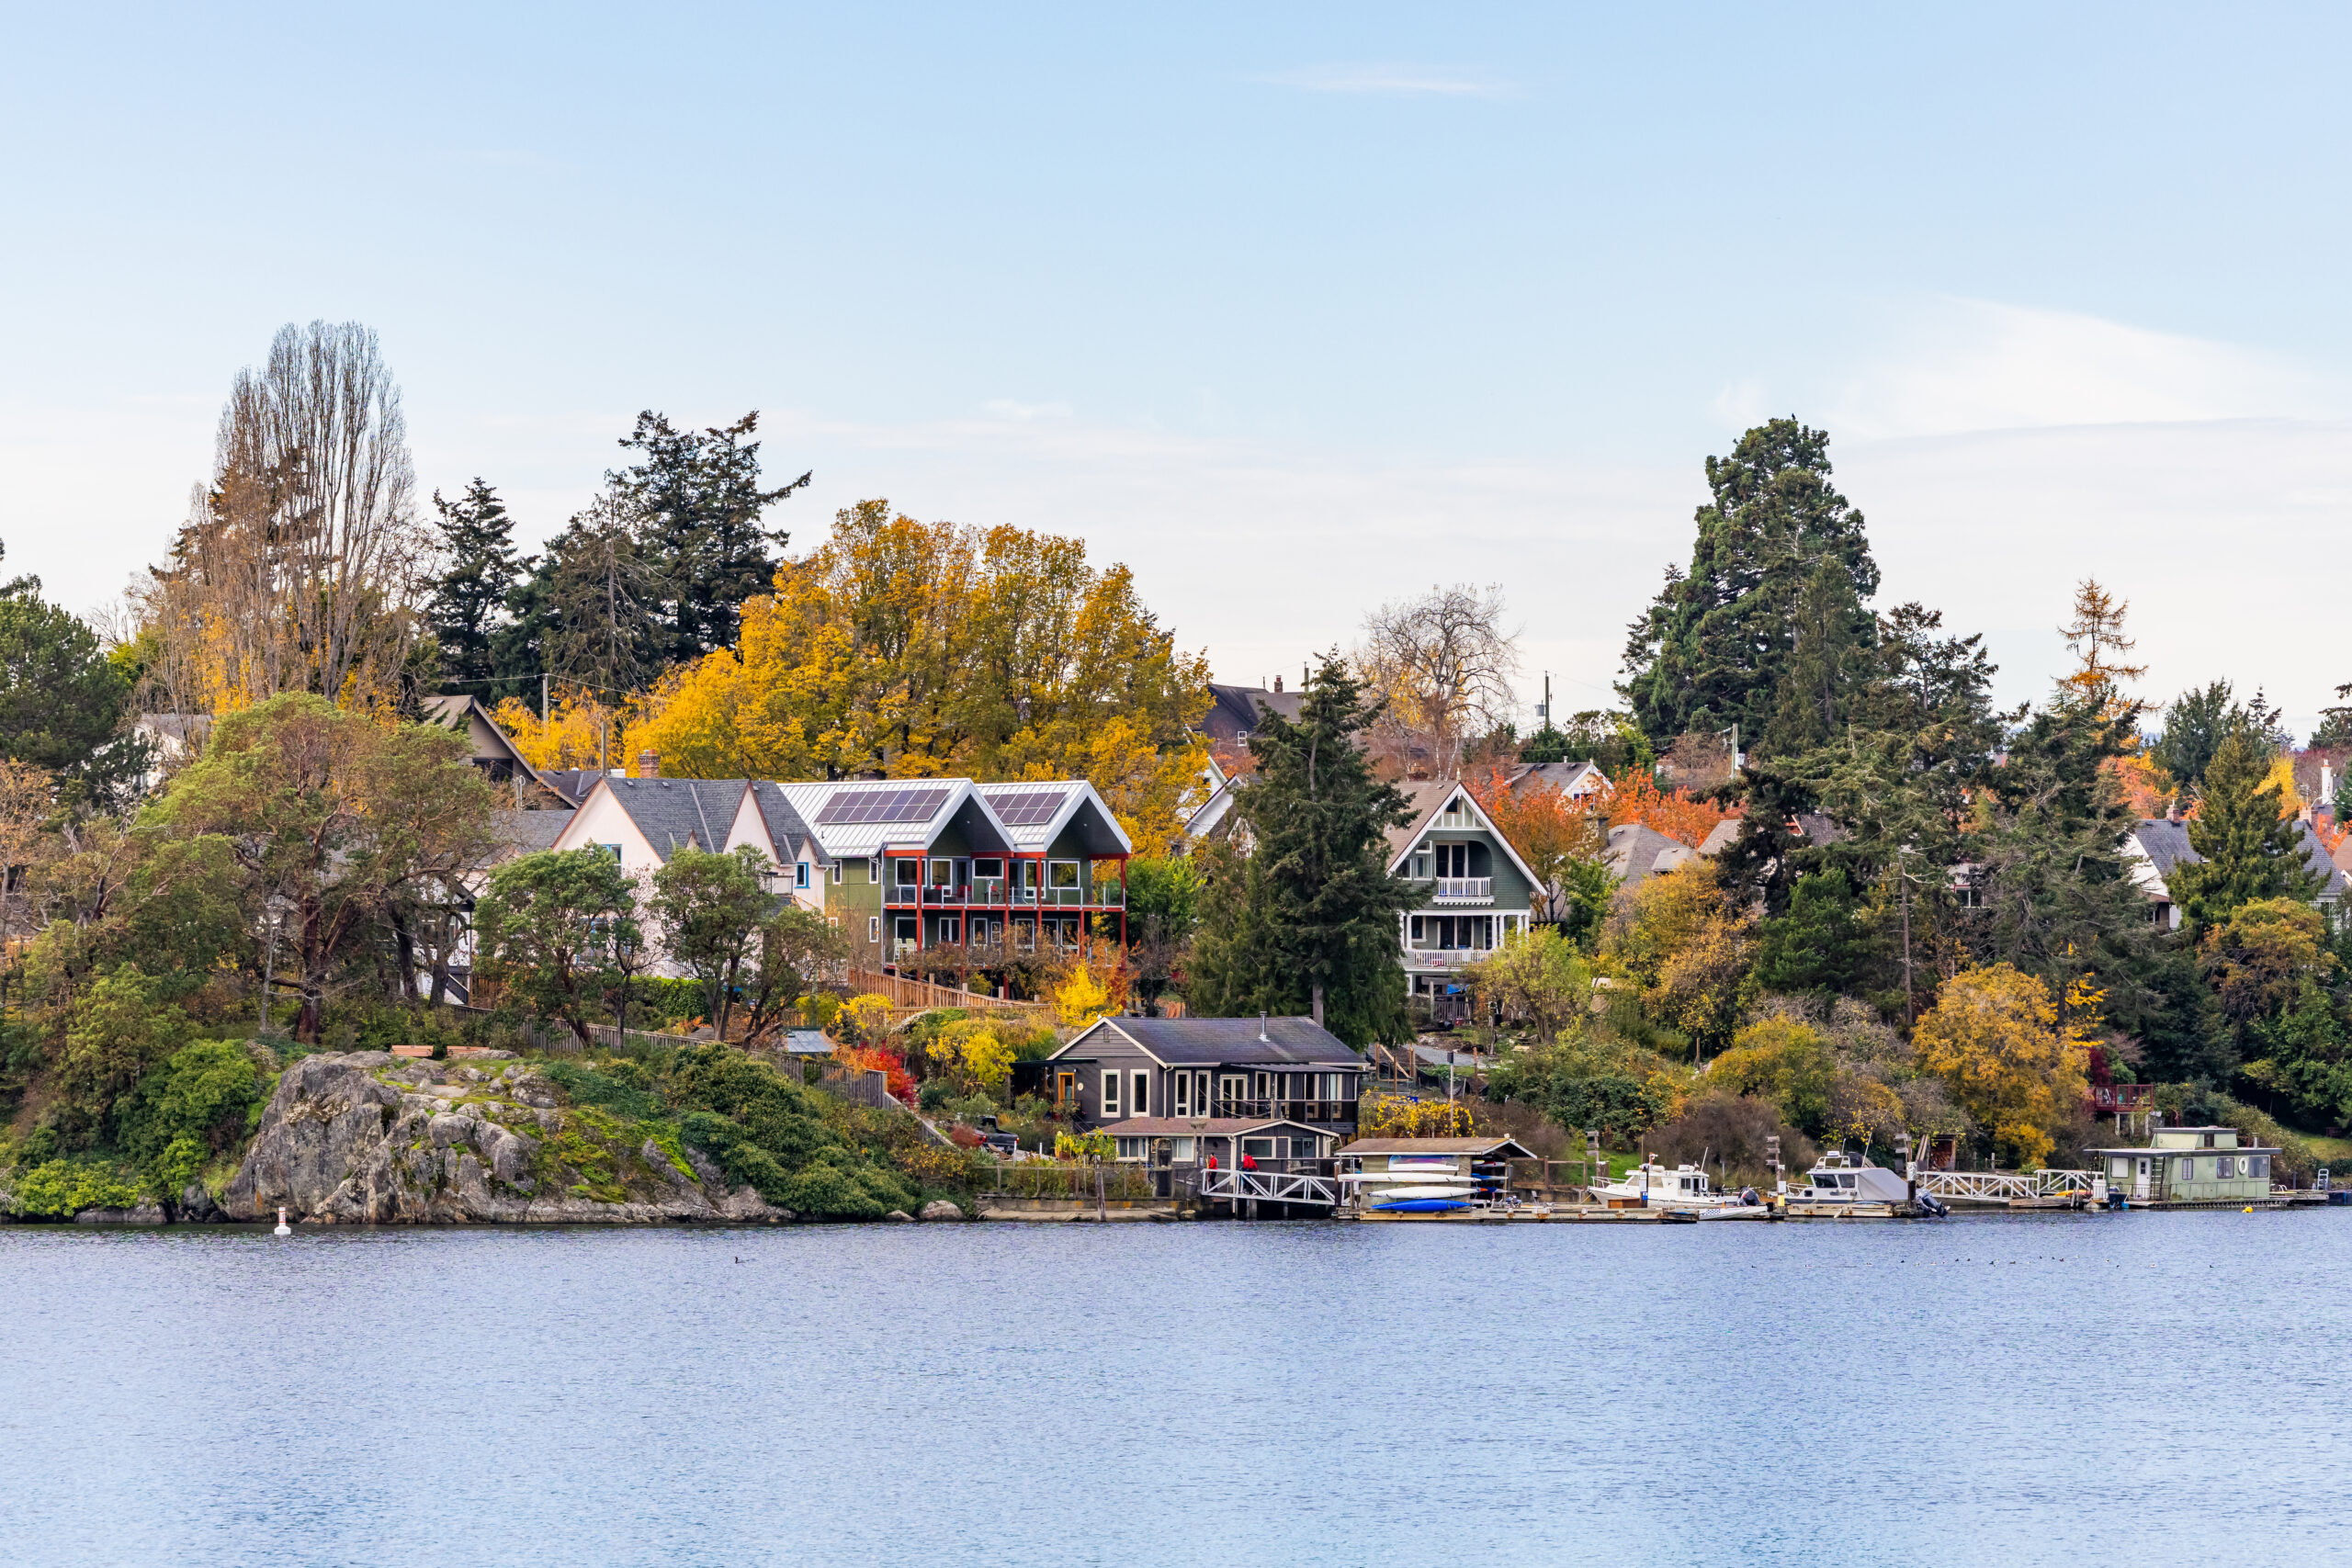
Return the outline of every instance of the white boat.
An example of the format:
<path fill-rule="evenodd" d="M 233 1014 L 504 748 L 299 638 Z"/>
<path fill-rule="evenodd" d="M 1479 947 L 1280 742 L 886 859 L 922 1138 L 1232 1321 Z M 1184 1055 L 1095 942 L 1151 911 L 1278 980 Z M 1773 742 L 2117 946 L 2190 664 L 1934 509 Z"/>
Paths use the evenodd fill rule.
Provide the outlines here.
<path fill-rule="evenodd" d="M 1806 1174 L 1806 1184 L 1789 1192 L 1791 1204 L 1903 1205 L 1911 1201 L 1910 1185 L 1902 1173 L 1870 1164 L 1866 1157 L 1853 1156 L 1840 1150 L 1825 1154 Z"/>
<path fill-rule="evenodd" d="M 1366 1201 L 1376 1204 L 1397 1201 L 1409 1201 L 1433 1199 L 1459 1199 L 1466 1201 L 1474 1195 L 1473 1190 L 1465 1186 L 1451 1184 L 1438 1185 L 1433 1184 L 1385 1189 L 1366 1194 Z"/>
<path fill-rule="evenodd" d="M 1616 1181 L 1590 1186 L 1589 1192 L 1593 1201 L 1641 1200 L 1648 1206 L 1669 1206 L 1678 1210 L 1759 1206 L 1761 1200 L 1751 1188 L 1735 1193 L 1713 1190 L 1704 1169 L 1686 1163 L 1669 1169 L 1653 1159 L 1636 1168 Z"/>

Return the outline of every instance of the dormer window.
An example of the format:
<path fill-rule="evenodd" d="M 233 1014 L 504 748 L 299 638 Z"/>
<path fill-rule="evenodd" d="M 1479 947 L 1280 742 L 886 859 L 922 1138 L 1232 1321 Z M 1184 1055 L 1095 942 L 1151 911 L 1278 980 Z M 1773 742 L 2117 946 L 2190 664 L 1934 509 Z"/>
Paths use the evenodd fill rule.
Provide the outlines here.
<path fill-rule="evenodd" d="M 1474 825 L 1469 807 L 1464 797 L 1457 795 L 1451 799 L 1442 810 L 1437 820 L 1440 827 L 1461 828 Z"/>

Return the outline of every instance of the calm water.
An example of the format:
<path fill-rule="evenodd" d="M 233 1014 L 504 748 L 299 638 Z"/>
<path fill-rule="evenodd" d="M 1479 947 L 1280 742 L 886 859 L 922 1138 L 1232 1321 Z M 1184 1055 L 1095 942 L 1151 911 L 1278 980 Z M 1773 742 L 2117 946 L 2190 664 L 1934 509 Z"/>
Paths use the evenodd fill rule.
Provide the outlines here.
<path fill-rule="evenodd" d="M 2352 1407 L 2340 1376 L 2351 1359 L 2352 1213 L 2015 1216 L 1928 1224 L 1472 1228 L 1246 1225 L 878 1227 L 712 1232 L 112 1233 L 0 1230 L 0 1562 L 428 1563 L 1594 1564 L 2352 1561 Z"/>

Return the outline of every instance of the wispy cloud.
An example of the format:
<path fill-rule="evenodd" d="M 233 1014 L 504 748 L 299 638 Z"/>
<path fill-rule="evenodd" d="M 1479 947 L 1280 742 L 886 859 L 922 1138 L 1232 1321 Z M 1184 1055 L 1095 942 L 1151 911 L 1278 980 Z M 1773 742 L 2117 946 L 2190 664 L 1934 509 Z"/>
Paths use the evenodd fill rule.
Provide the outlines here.
<path fill-rule="evenodd" d="M 1513 84 L 1482 74 L 1442 68 L 1392 63 L 1330 63 L 1257 75 L 1253 81 L 1310 92 L 1364 95 L 1468 96 L 1496 98 L 1515 96 Z"/>

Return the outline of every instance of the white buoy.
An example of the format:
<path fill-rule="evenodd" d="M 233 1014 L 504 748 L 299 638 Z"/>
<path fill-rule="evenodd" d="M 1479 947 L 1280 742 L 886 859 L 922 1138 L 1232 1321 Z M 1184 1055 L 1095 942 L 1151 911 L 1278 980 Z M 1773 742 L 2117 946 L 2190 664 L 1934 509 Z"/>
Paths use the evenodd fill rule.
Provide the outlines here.
<path fill-rule="evenodd" d="M 288 1221 L 288 1210 L 281 1205 L 278 1209 L 278 1221 L 273 1235 L 279 1236 L 287 1236 L 292 1234 L 291 1228 Z"/>

